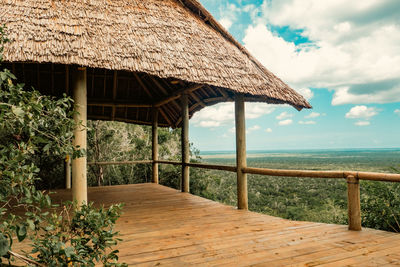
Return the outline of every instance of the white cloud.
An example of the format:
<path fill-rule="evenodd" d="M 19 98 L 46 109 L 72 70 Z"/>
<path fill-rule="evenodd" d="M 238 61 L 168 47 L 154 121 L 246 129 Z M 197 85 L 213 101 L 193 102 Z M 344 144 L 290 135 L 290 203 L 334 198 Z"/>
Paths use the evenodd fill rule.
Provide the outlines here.
<path fill-rule="evenodd" d="M 293 123 L 293 120 L 289 119 L 280 121 L 279 122 L 278 124 L 282 126 L 289 125 Z"/>
<path fill-rule="evenodd" d="M 277 120 L 282 120 L 286 118 L 290 118 L 293 117 L 293 114 L 289 113 L 285 111 L 286 112 L 283 112 L 277 116 L 276 117 Z"/>
<path fill-rule="evenodd" d="M 397 109 L 393 112 L 396 114 L 400 116 L 400 109 Z"/>
<path fill-rule="evenodd" d="M 296 91 L 302 95 L 306 100 L 311 100 L 314 95 L 314 94 L 311 89 L 304 87 L 302 88 L 296 89 Z"/>
<path fill-rule="evenodd" d="M 209 128 L 212 127 L 216 127 L 220 126 L 220 122 L 216 121 L 200 121 L 198 125 L 198 126 L 203 127 Z"/>
<path fill-rule="evenodd" d="M 234 108 L 233 103 L 222 103 L 214 106 L 207 107 L 196 113 L 194 115 L 191 121 L 193 122 L 195 126 L 202 127 L 218 127 L 230 123 L 234 122 Z"/>
<path fill-rule="evenodd" d="M 338 87 L 335 91 L 332 102 L 333 105 L 350 104 L 374 103 L 381 103 L 379 104 L 390 102 L 400 102 L 400 86 L 398 87 L 376 92 L 364 93 L 356 94 L 352 93 L 349 86 L 343 87 Z"/>
<path fill-rule="evenodd" d="M 213 128 L 234 123 L 234 103 L 230 102 L 226 103 L 222 103 L 212 106 L 207 107 L 198 112 L 195 113 L 191 121 L 194 125 L 198 127 Z M 272 113 L 276 108 L 272 105 L 264 103 L 245 103 L 245 112 L 246 119 L 255 119 L 268 114 Z"/>
<path fill-rule="evenodd" d="M 320 116 L 322 114 L 315 112 L 311 112 L 310 114 L 305 116 L 304 118 L 316 118 Z"/>
<path fill-rule="evenodd" d="M 272 132 L 272 129 L 271 128 L 267 128 L 266 130 L 265 128 L 265 132 L 270 133 Z"/>
<path fill-rule="evenodd" d="M 294 88 L 326 88 L 335 90 L 332 102 L 335 105 L 350 103 L 356 104 L 363 103 L 383 103 L 400 101 L 400 24 L 398 18 L 400 7 L 398 0 L 371 0 L 359 1 L 337 0 L 322 1 L 318 0 L 290 0 L 270 1 L 264 0 L 260 14 L 247 29 L 243 40 L 246 47 L 270 70 Z M 280 26 L 288 26 L 292 29 L 303 29 L 301 35 L 312 41 L 312 45 L 297 45 L 286 41 L 268 28 L 268 24 Z"/>
<path fill-rule="evenodd" d="M 219 21 L 219 22 L 226 30 L 230 30 L 229 29 L 232 25 L 233 23 L 231 19 L 224 17 L 225 18 L 221 18 Z"/>
<path fill-rule="evenodd" d="M 253 119 L 258 118 L 264 115 L 270 114 L 271 113 L 275 110 L 275 106 L 271 105 L 272 104 L 260 103 L 246 103 L 245 105 L 246 119 Z"/>
<path fill-rule="evenodd" d="M 357 126 L 366 126 L 370 125 L 370 122 L 368 121 L 358 121 L 354 124 Z"/>
<path fill-rule="evenodd" d="M 369 107 L 362 105 L 360 106 L 356 106 L 350 109 L 351 110 L 347 113 L 346 113 L 345 117 L 351 119 L 361 119 L 368 120 L 374 116 L 378 114 L 378 113 L 377 109 L 373 107 Z"/>
<path fill-rule="evenodd" d="M 248 134 L 252 132 L 256 131 L 260 129 L 260 126 L 259 125 L 255 125 L 251 127 L 250 127 L 246 130 L 246 134 L 247 132 Z"/>
<path fill-rule="evenodd" d="M 300 124 L 307 125 L 313 125 L 317 123 L 314 121 L 308 120 L 310 121 L 301 121 L 297 122 Z"/>

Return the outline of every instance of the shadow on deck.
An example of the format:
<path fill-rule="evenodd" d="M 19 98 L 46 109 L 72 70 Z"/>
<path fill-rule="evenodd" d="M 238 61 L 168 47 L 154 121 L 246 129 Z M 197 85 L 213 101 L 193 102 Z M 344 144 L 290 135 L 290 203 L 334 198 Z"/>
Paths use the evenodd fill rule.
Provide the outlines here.
<path fill-rule="evenodd" d="M 363 228 L 361 232 L 348 231 L 347 226 L 307 222 L 291 221 L 266 215 L 241 210 L 186 193 L 182 193 L 170 188 L 154 184 L 121 185 L 120 186 L 89 188 L 89 200 L 106 205 L 125 202 L 124 213 L 117 223 L 117 228 L 121 233 L 122 242 L 119 246 L 121 262 L 146 266 L 168 265 L 172 266 L 193 265 L 217 265 L 244 266 L 248 265 L 277 266 L 297 265 L 302 266 L 379 266 L 400 264 L 400 234 Z M 71 199 L 70 191 L 60 190 L 52 199 Z"/>

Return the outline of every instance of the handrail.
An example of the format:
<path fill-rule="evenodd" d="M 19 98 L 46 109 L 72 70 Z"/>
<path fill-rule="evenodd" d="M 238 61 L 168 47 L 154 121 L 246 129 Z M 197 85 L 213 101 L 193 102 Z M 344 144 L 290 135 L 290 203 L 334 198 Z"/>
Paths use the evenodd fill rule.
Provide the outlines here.
<path fill-rule="evenodd" d="M 132 161 L 112 162 L 88 162 L 87 165 L 124 165 L 141 164 L 149 164 L 153 162 L 152 160 L 140 160 L 136 161 Z"/>
<path fill-rule="evenodd" d="M 327 178 L 346 179 L 347 184 L 348 204 L 348 220 L 349 230 L 353 230 L 357 231 L 361 230 L 361 218 L 360 195 L 360 189 L 359 180 L 368 180 L 390 182 L 400 182 L 400 174 L 387 173 L 367 172 L 343 171 L 328 171 L 306 170 L 269 169 L 265 168 L 244 167 L 239 170 L 237 166 L 221 165 L 198 163 L 188 162 L 190 163 L 184 163 L 180 161 L 156 160 L 145 160 L 141 161 L 109 162 L 91 162 L 87 165 L 113 165 L 136 164 L 168 164 L 207 169 L 221 170 L 233 172 L 261 175 L 279 176 L 288 177 L 317 178 Z"/>
<path fill-rule="evenodd" d="M 166 164 L 177 165 L 185 165 L 191 167 L 207 169 L 220 170 L 228 171 L 232 172 L 236 172 L 237 171 L 237 167 L 235 166 L 223 165 L 209 164 L 197 163 L 191 162 L 182 164 L 184 163 L 177 161 L 157 160 L 153 162 L 156 163 Z"/>
<path fill-rule="evenodd" d="M 186 163 L 187 166 L 192 167 L 207 169 L 221 170 L 233 172 L 237 172 L 237 168 L 236 166 L 222 165 L 209 164 L 197 163 Z"/>
<path fill-rule="evenodd" d="M 341 171 L 321 171 L 299 170 L 270 169 L 262 168 L 244 167 L 246 168 L 242 168 L 242 172 L 250 174 L 268 175 L 275 176 L 295 177 L 318 178 L 347 178 L 348 176 L 352 176 L 360 180 L 369 180 L 389 182 L 400 182 L 400 174 L 385 173 L 367 172 Z"/>
<path fill-rule="evenodd" d="M 348 176 L 352 176 L 360 180 L 367 180 L 389 182 L 400 182 L 400 174 L 387 173 L 369 172 L 345 171 L 327 171 L 305 170 L 272 169 L 265 168 L 245 167 L 241 169 L 242 173 L 261 175 L 308 178 L 334 178 L 338 179 L 347 178 Z M 138 161 L 107 162 L 88 162 L 88 165 L 120 165 L 143 164 L 150 164 L 154 163 L 176 165 L 182 165 L 183 163 L 179 161 L 159 160 L 154 161 L 152 160 L 140 160 Z M 220 170 L 233 172 L 237 172 L 237 166 L 197 163 L 191 162 L 185 164 L 186 166 L 205 169 Z"/>
<path fill-rule="evenodd" d="M 174 165 L 182 165 L 182 162 L 178 161 L 174 161 L 162 160 L 157 160 L 153 162 L 158 163 L 165 164 Z"/>

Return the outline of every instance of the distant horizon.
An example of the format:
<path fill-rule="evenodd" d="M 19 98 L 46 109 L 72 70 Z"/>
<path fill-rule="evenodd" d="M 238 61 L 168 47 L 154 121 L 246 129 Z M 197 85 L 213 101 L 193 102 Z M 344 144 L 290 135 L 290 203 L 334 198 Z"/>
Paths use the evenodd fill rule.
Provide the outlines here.
<path fill-rule="evenodd" d="M 284 148 L 282 149 L 261 149 L 253 150 L 255 149 L 246 150 L 246 152 L 252 152 L 250 153 L 259 152 L 271 152 L 292 151 L 343 151 L 370 150 L 400 150 L 400 147 L 357 147 L 359 148 L 356 147 L 352 148 L 303 148 L 297 149 L 299 148 L 289 149 Z M 229 153 L 236 152 L 235 148 L 232 150 L 199 150 L 200 154 L 205 153 Z"/>

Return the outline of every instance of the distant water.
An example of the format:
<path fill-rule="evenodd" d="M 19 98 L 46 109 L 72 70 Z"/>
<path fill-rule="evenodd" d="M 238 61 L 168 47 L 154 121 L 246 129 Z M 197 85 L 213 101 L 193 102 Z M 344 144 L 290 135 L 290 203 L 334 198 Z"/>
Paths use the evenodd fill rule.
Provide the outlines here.
<path fill-rule="evenodd" d="M 389 149 L 352 149 L 296 150 L 273 150 L 269 151 L 263 150 L 257 150 L 247 151 L 248 165 L 256 167 L 297 169 L 340 170 L 378 171 L 391 172 L 391 167 L 398 167 L 400 164 L 400 148 L 393 148 Z M 203 151 L 199 154 L 204 162 L 216 163 L 235 164 L 235 151 Z"/>

